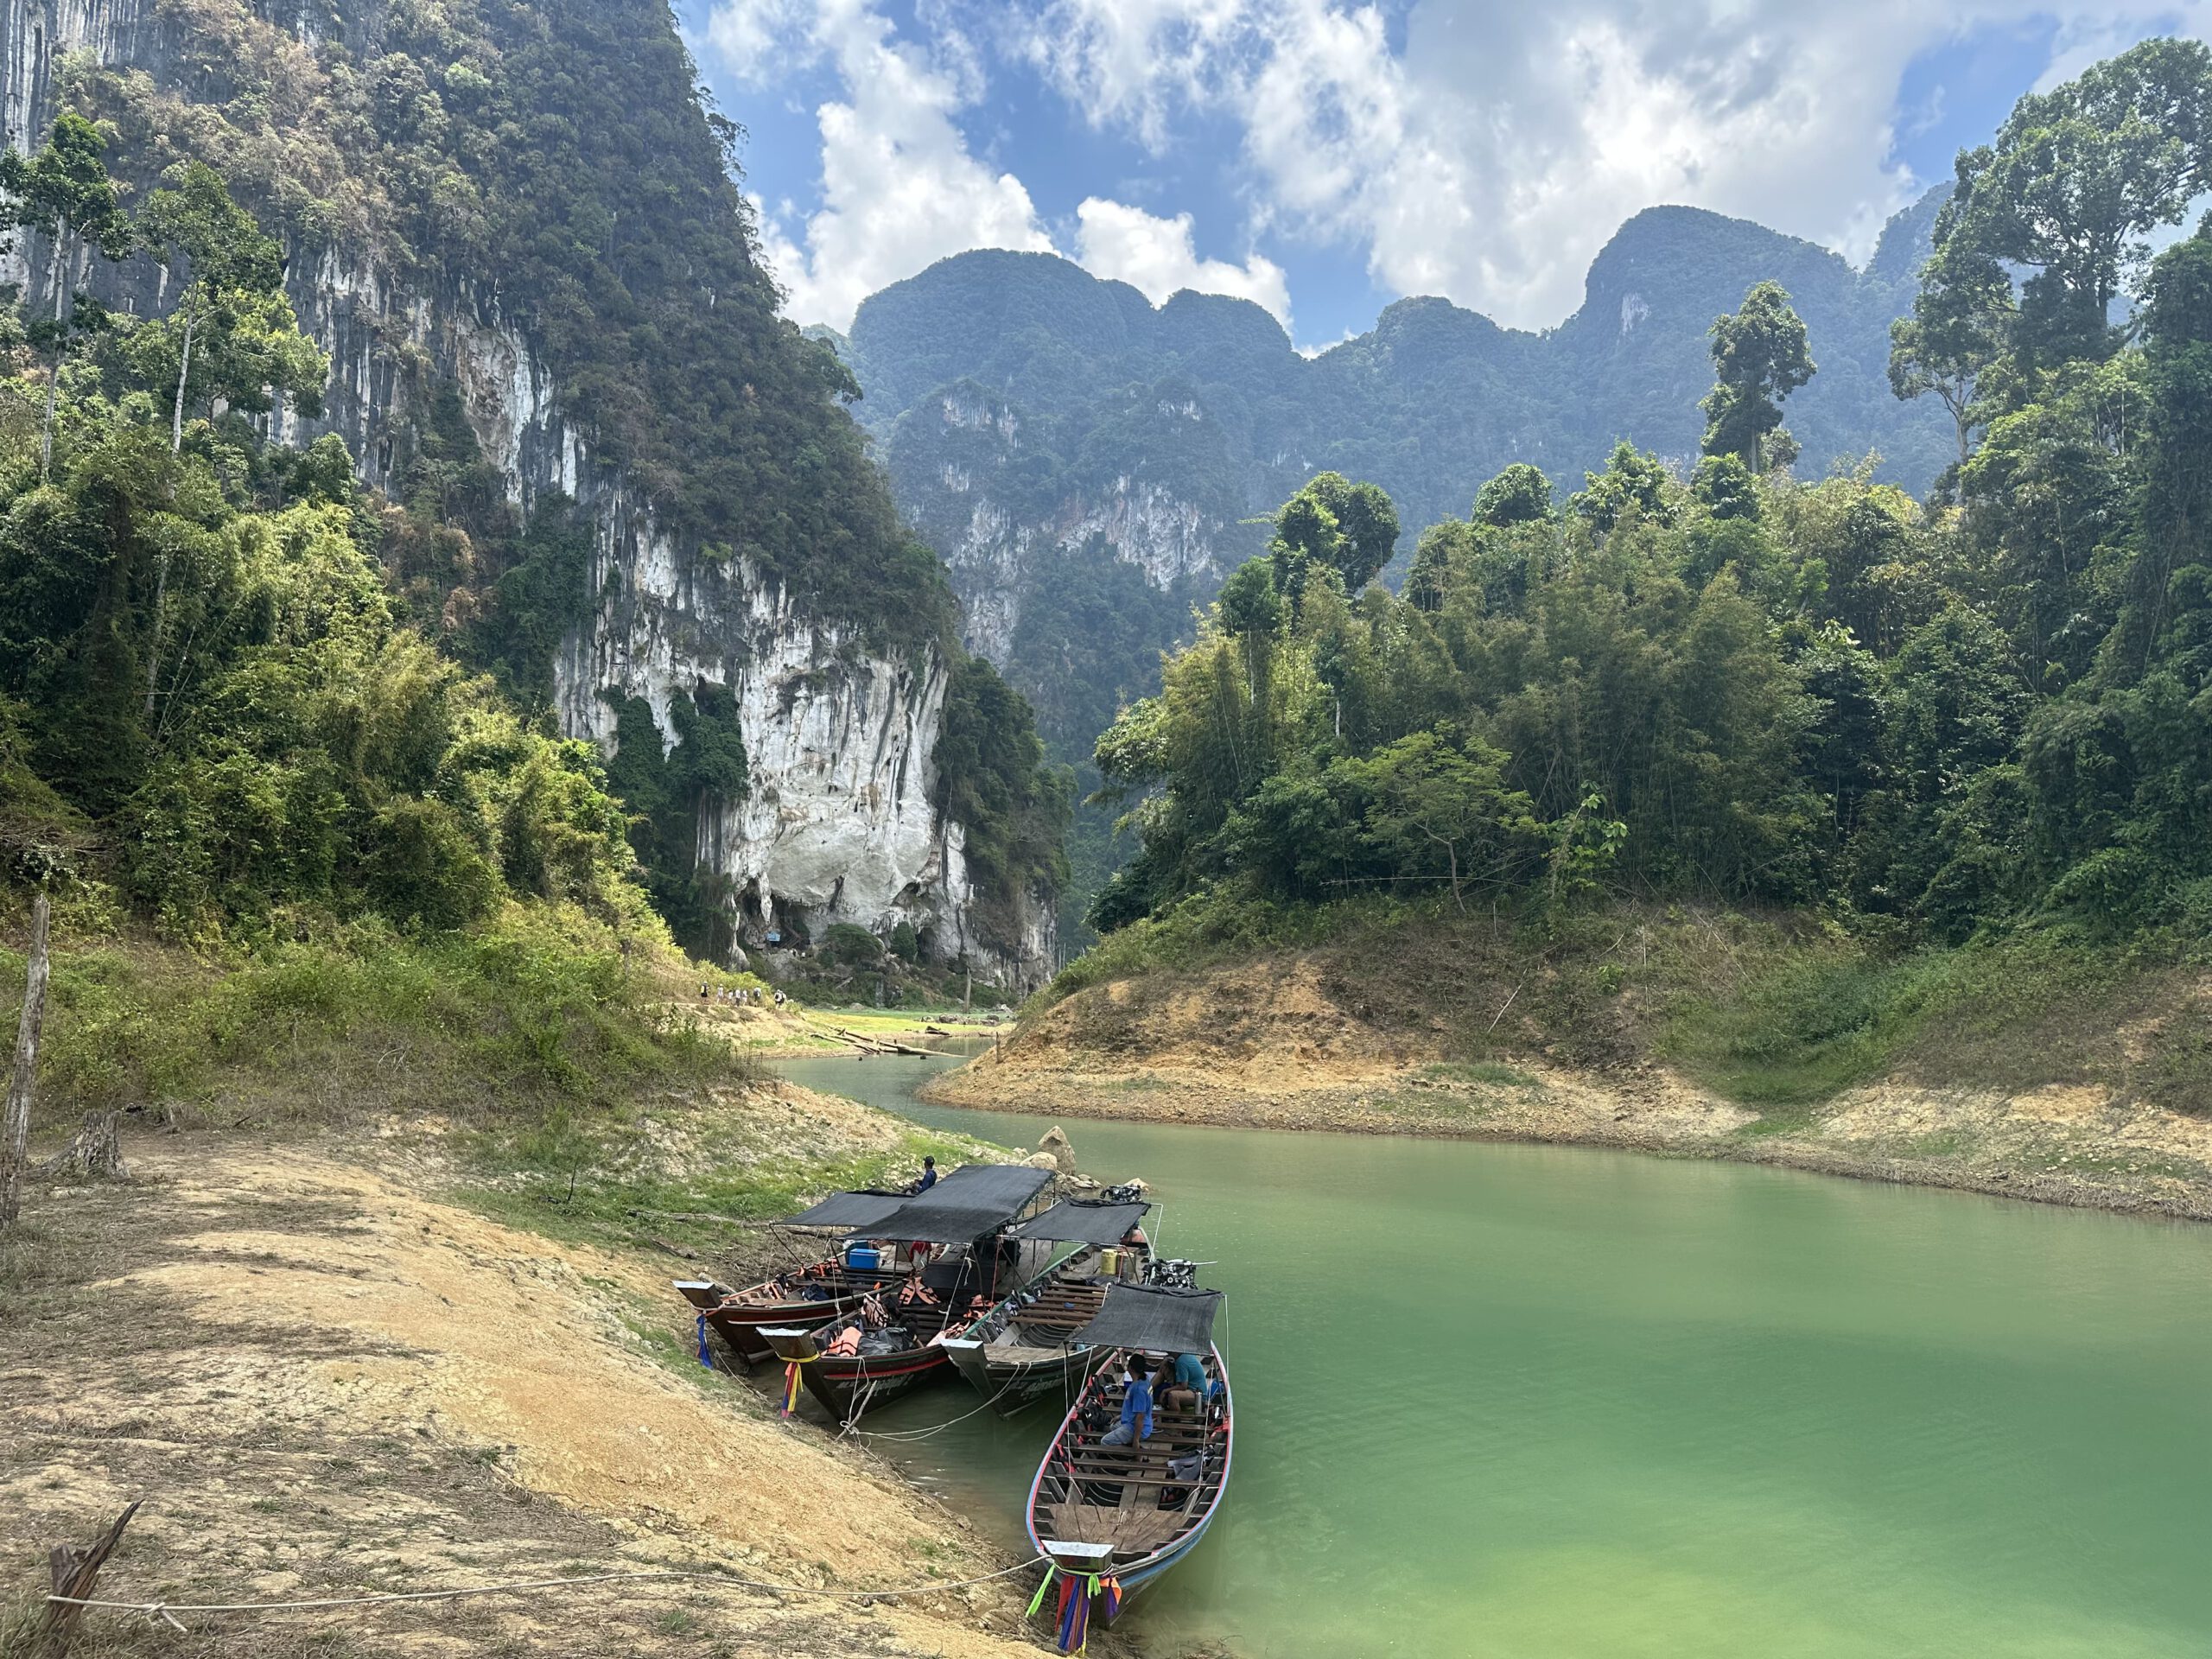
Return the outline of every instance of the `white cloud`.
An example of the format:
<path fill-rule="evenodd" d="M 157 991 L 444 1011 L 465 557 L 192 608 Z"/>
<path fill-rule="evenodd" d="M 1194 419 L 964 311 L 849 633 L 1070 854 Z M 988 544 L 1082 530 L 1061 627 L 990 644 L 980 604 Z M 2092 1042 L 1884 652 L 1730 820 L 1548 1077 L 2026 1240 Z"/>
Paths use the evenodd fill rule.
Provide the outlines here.
<path fill-rule="evenodd" d="M 1237 124 L 1256 227 L 1365 247 L 1373 279 L 1395 293 L 1439 293 L 1520 326 L 1548 326 L 1575 307 L 1588 263 L 1625 217 L 1656 202 L 1689 203 L 1750 218 L 1863 256 L 1887 214 L 1923 187 L 1890 162 L 1897 88 L 1915 55 L 1981 24 L 2058 14 L 2057 73 L 2067 73 L 2142 27 L 2212 28 L 2212 0 L 1865 0 L 1851 7 L 1808 6 L 1800 0 L 1713 0 L 1655 7 L 1641 0 L 1414 0 L 1395 39 L 1381 8 L 1333 0 L 1046 0 L 1021 35 L 1025 54 L 1096 124 L 1123 129 L 1155 149 L 1186 107 Z"/>
<path fill-rule="evenodd" d="M 843 84 L 844 98 L 823 103 L 816 112 L 823 143 L 822 206 L 801 223 L 762 211 L 763 251 L 788 291 L 787 311 L 795 320 L 849 327 L 860 300 L 950 254 L 977 246 L 1048 251 L 1052 245 L 1020 179 L 982 164 L 970 155 L 953 116 L 982 90 L 974 60 L 957 39 L 940 59 L 898 37 L 892 24 L 864 0 L 723 0 L 708 22 L 707 41 L 741 81 L 758 86 L 826 60 Z"/>
<path fill-rule="evenodd" d="M 1255 252 L 1243 264 L 1199 257 L 1195 250 L 1192 217 L 1188 212 L 1165 219 L 1120 202 L 1095 197 L 1084 200 L 1077 208 L 1077 261 L 1097 276 L 1128 283 L 1157 305 L 1181 289 L 1241 297 L 1257 302 L 1288 328 L 1291 297 L 1283 270 Z"/>

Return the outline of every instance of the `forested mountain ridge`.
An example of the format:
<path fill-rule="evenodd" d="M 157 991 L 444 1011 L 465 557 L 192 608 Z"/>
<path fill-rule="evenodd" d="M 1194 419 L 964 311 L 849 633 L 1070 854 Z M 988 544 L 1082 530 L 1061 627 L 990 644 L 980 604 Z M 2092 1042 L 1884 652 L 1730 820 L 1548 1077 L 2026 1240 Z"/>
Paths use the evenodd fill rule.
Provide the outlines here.
<path fill-rule="evenodd" d="M 2212 183 L 2212 53 L 2199 42 L 2151 40 L 2017 107 L 1990 146 L 1964 153 L 1888 365 L 1902 389 L 1956 409 L 1947 497 L 1918 500 L 1866 469 L 1808 480 L 1789 471 L 1802 394 L 1821 349 L 1778 287 L 1762 282 L 1713 327 L 1700 459 L 1688 474 L 1625 442 L 1561 502 L 1540 471 L 1516 462 L 1421 537 L 1402 596 L 1375 585 L 1389 506 L 1332 474 L 1317 478 L 1275 513 L 1268 551 L 1238 567 L 1153 696 L 1129 705 L 1098 744 L 1098 766 L 1133 801 L 1143 847 L 1096 907 L 1101 928 L 1266 927 L 1342 906 L 1527 917 L 1553 927 L 1583 893 L 1811 908 L 1865 972 L 1896 949 L 2031 934 L 2201 963 L 2212 915 L 2212 216 L 2187 222 Z M 1793 1003 L 1788 1043 L 1917 1014 L 1849 998 Z M 2183 1071 L 2212 1056 L 2201 1013 L 2175 1035 Z"/>
<path fill-rule="evenodd" d="M 1461 513 L 1482 481 L 1516 460 L 1571 480 L 1625 436 L 1676 461 L 1696 455 L 1696 399 L 1709 379 L 1706 331 L 1758 280 L 1779 280 L 1806 321 L 1821 374 L 1791 408 L 1808 474 L 1878 453 L 1878 476 L 1920 490 L 1953 458 L 1941 414 L 1896 402 L 1886 379 L 1890 322 L 1907 310 L 1942 189 L 1894 218 L 1863 271 L 1817 245 L 1696 208 L 1652 207 L 1626 222 L 1591 265 L 1583 305 L 1558 327 L 1538 334 L 1505 329 L 1446 300 L 1409 297 L 1386 308 L 1373 330 L 1306 359 L 1268 313 L 1249 302 L 1182 291 L 1157 308 L 1128 284 L 1098 279 L 1053 255 L 985 251 L 957 255 L 868 299 L 840 347 L 867 393 L 856 412 L 882 443 L 900 504 L 947 554 L 971 611 L 994 612 L 962 578 L 961 519 L 995 509 L 1058 543 L 1080 544 L 1124 479 L 1174 503 L 1189 522 L 1107 531 L 1104 543 L 1148 570 L 1157 586 L 1245 550 L 1235 523 L 1276 505 L 1316 470 L 1332 469 L 1382 484 L 1413 524 Z M 970 632 L 1003 662 L 1008 632 L 986 620 Z"/>
<path fill-rule="evenodd" d="M 1080 765 L 1117 706 L 1156 684 L 1158 651 L 1187 634 L 1192 608 L 1267 540 L 1255 524 L 1325 467 L 1384 486 L 1411 529 L 1465 514 L 1479 485 L 1510 462 L 1531 462 L 1570 486 L 1626 436 L 1687 467 L 1699 445 L 1698 398 L 1712 378 L 1707 330 L 1758 280 L 1780 280 L 1808 325 L 1819 373 L 1789 405 L 1805 477 L 1877 452 L 1878 477 L 1921 489 L 1956 456 L 1942 410 L 1897 401 L 1886 378 L 1891 321 L 1908 310 L 1942 189 L 1894 218 L 1863 271 L 1817 245 L 1699 209 L 1653 207 L 1625 223 L 1592 264 L 1582 307 L 1543 334 L 1511 331 L 1440 298 L 1409 298 L 1389 306 L 1371 332 L 1305 359 L 1270 315 L 1249 302 L 1180 291 L 1157 308 L 1128 284 L 1100 280 L 1056 256 L 989 251 L 958 255 L 868 298 L 840 348 L 866 392 L 856 413 L 876 436 L 901 510 L 950 566 L 969 647 L 990 658 L 1038 707 L 1041 728 L 1058 756 Z M 1096 887 L 1115 860 L 1093 814 L 1077 819 L 1075 892 Z"/>
<path fill-rule="evenodd" d="M 729 163 L 736 129 L 702 105 L 671 14 L 653 0 L 329 6 L 311 19 L 238 3 L 175 9 L 137 0 L 5 0 L 0 93 L 10 148 L 29 155 L 63 109 L 99 122 L 129 210 L 188 160 L 210 163 L 283 248 L 285 293 L 332 365 L 327 385 L 231 406 L 189 426 L 252 453 L 306 450 L 323 434 L 342 438 L 369 490 L 362 526 L 404 620 L 611 759 L 657 898 L 690 941 L 711 952 L 852 921 L 887 937 L 906 922 L 932 956 L 1018 982 L 1049 968 L 1058 794 L 1039 771 L 1027 712 L 963 659 L 940 566 L 902 524 L 842 402 L 854 389 L 836 360 L 781 321 Z M 35 319 L 79 289 L 130 321 L 167 318 L 190 263 L 58 245 L 34 232 L 21 238 L 7 270 Z M 64 365 L 63 445 L 79 399 L 115 391 L 114 364 L 91 349 Z M 987 763 L 983 779 L 949 779 L 936 760 L 944 743 Z M 129 650 L 151 655 L 141 614 Z"/>

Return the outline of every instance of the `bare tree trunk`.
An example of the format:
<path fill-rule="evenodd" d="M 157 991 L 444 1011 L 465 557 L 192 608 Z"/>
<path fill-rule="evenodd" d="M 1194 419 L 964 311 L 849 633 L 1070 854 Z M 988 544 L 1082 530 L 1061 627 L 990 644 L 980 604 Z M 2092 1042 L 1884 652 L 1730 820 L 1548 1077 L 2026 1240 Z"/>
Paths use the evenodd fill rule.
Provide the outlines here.
<path fill-rule="evenodd" d="M 196 325 L 196 310 L 188 308 L 186 313 L 186 327 L 183 340 L 179 378 L 174 396 L 172 455 L 181 454 L 182 419 L 186 397 L 194 334 Z"/>
<path fill-rule="evenodd" d="M 165 629 L 166 585 L 169 569 L 169 554 L 165 544 L 158 556 L 156 589 L 143 704 L 143 718 L 150 722 L 154 717 Z M 182 423 L 197 310 L 188 308 L 173 409 L 172 456 L 181 454 Z"/>
<path fill-rule="evenodd" d="M 49 903 L 42 892 L 34 898 L 32 932 L 25 989 L 10 1084 L 5 1103 L 4 1130 L 0 1130 L 0 1227 L 14 1228 L 19 1218 L 22 1183 L 28 1156 L 29 1119 L 48 987 Z"/>
<path fill-rule="evenodd" d="M 56 230 L 50 275 L 54 295 L 56 335 L 52 349 L 49 383 L 44 414 L 41 444 L 41 482 L 49 480 L 58 395 L 59 376 L 65 341 L 60 327 L 65 319 L 66 232 Z"/>

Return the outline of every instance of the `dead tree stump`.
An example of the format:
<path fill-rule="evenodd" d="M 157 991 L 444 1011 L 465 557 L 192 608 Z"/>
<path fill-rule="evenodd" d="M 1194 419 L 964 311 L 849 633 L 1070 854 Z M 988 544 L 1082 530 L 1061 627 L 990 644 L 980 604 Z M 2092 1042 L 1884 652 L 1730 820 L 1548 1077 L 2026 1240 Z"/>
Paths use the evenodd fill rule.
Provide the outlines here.
<path fill-rule="evenodd" d="M 41 1173 L 51 1177 L 79 1175 L 95 1179 L 126 1179 L 129 1173 L 119 1147 L 119 1113 L 110 1111 L 87 1114 L 83 1125 L 68 1147 L 41 1166 Z"/>
<path fill-rule="evenodd" d="M 125 1528 L 139 1507 L 142 1501 L 135 1501 L 124 1510 L 101 1540 L 86 1549 L 54 1545 L 48 1555 L 54 1596 L 79 1600 L 92 1598 L 101 1567 L 120 1542 Z M 47 1601 L 45 1618 L 31 1651 L 35 1659 L 57 1659 L 67 1651 L 83 1610 L 67 1601 Z"/>

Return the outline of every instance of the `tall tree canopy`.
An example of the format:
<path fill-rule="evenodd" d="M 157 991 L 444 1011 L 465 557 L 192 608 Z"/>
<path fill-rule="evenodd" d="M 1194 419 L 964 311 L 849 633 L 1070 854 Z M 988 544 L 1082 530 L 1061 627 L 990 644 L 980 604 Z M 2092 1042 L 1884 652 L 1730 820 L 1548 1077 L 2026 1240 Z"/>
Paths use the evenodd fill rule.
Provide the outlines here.
<path fill-rule="evenodd" d="M 1718 317 L 1710 329 L 1717 382 L 1700 406 L 1708 416 L 1702 452 L 1708 456 L 1735 455 L 1755 474 L 1771 465 L 1788 465 L 1798 450 L 1782 426 L 1781 401 L 1810 379 L 1815 371 L 1806 327 L 1791 307 L 1788 293 L 1777 283 L 1764 280 L 1751 288 L 1738 312 Z"/>
<path fill-rule="evenodd" d="M 2194 40 L 2152 39 L 2094 66 L 2071 82 L 2020 99 L 1991 144 L 1961 152 L 1955 193 L 1939 219 L 1935 235 L 1948 283 L 1961 281 L 1955 261 L 1999 262 L 2027 270 L 2019 308 L 2024 329 L 2015 346 L 2044 366 L 2069 359 L 2107 357 L 2118 342 L 2110 313 L 2126 281 L 2142 271 L 2150 250 L 2146 232 L 2177 220 L 2192 198 L 2212 188 L 2212 49 Z M 1987 287 L 1986 262 L 1967 286 Z"/>

